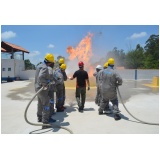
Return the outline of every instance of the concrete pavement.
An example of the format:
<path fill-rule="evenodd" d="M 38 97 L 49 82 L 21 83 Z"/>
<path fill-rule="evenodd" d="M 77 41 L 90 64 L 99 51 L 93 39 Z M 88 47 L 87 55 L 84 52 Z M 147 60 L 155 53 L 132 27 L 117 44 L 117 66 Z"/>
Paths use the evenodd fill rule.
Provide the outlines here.
<path fill-rule="evenodd" d="M 52 117 L 58 121 L 54 124 L 69 128 L 75 134 L 159 134 L 159 126 L 155 125 L 142 124 L 130 116 L 123 107 L 121 102 L 119 103 L 119 107 L 121 111 L 121 115 L 122 119 L 119 121 L 115 121 L 112 114 L 110 115 L 98 115 L 98 106 L 94 103 L 94 99 L 96 92 L 96 87 L 90 89 L 87 93 L 85 108 L 83 113 L 78 112 L 78 107 L 75 101 L 75 89 L 66 89 L 66 102 L 65 106 L 68 108 L 63 112 L 58 112 Z M 1 134 L 27 134 L 31 133 L 46 134 L 70 134 L 67 130 L 56 128 L 42 130 L 40 126 L 36 126 L 30 125 L 25 121 L 24 116 L 24 112 L 27 105 L 29 101 L 33 96 L 35 94 L 33 85 L 33 81 L 16 81 L 8 83 L 2 83 L 1 86 Z M 142 85 L 148 83 L 147 81 L 124 81 L 123 85 L 119 88 L 123 99 L 126 106 L 131 113 L 136 117 L 144 121 L 150 122 L 159 123 L 159 89 L 155 89 Z M 37 123 L 37 119 L 36 114 L 37 98 L 31 104 L 28 110 L 28 120 L 34 123 Z"/>

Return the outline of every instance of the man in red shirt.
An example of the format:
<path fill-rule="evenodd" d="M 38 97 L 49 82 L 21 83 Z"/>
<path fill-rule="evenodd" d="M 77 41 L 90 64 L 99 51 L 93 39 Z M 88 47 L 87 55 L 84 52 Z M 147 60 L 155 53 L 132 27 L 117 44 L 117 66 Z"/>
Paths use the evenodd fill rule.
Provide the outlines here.
<path fill-rule="evenodd" d="M 84 69 L 84 64 L 81 60 L 78 64 L 79 68 L 80 69 L 76 71 L 73 75 L 74 76 L 69 79 L 72 80 L 75 78 L 77 78 L 76 85 L 76 96 L 75 94 L 77 102 L 78 103 L 79 111 L 83 111 L 86 97 L 86 83 L 87 81 L 88 89 L 89 90 L 90 90 L 90 86 L 88 74 Z"/>

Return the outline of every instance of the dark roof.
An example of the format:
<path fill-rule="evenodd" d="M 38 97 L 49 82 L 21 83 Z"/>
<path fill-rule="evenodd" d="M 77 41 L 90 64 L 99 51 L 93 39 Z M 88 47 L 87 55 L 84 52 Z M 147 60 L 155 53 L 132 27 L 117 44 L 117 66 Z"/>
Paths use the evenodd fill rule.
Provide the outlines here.
<path fill-rule="evenodd" d="M 6 50 L 5 49 L 1 47 L 1 52 L 6 52 Z"/>
<path fill-rule="evenodd" d="M 9 53 L 22 51 L 23 52 L 28 53 L 30 52 L 20 46 L 14 44 L 10 44 L 12 43 L 2 41 L 1 44 L 1 50 L 2 52 L 2 48 L 6 50 L 7 51 L 4 51 Z"/>

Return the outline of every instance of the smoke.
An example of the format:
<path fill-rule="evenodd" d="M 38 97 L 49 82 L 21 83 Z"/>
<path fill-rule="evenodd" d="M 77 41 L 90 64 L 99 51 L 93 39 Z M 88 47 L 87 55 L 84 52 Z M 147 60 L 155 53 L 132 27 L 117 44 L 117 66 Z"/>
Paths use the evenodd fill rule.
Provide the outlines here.
<path fill-rule="evenodd" d="M 78 64 L 78 60 L 77 59 L 71 60 L 66 59 L 66 64 L 67 66 L 66 73 L 68 76 L 72 76 L 73 75 L 75 71 L 79 69 Z"/>

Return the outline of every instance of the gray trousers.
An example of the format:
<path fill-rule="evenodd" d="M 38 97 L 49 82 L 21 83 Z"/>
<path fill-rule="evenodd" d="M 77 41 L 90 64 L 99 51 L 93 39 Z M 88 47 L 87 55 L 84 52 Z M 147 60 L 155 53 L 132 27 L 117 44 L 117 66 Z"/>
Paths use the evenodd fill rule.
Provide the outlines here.
<path fill-rule="evenodd" d="M 86 97 L 86 87 L 78 87 L 80 88 L 76 88 L 76 93 L 75 94 L 76 98 L 79 108 L 82 108 L 83 110 L 84 106 Z"/>
<path fill-rule="evenodd" d="M 65 90 L 65 84 L 63 84 L 63 106 L 65 103 L 65 97 L 66 99 Z"/>
<path fill-rule="evenodd" d="M 46 90 L 42 90 L 37 96 L 38 100 L 37 109 L 37 117 L 42 117 L 42 122 L 44 123 L 48 123 L 50 116 L 50 108 L 49 101 L 50 99 L 48 95 L 48 89 Z"/>
<path fill-rule="evenodd" d="M 50 107 L 50 116 L 52 116 L 54 112 L 54 90 L 49 90 L 48 94 L 50 99 L 50 105 L 49 103 Z"/>
<path fill-rule="evenodd" d="M 115 113 L 118 109 L 119 111 L 118 106 L 118 99 L 115 95 L 116 98 L 112 100 L 106 97 L 105 94 L 101 94 L 102 96 L 100 105 L 99 112 L 102 112 L 108 108 L 109 108 L 109 101 L 111 101 L 113 105 L 113 111 L 115 111 Z"/>
<path fill-rule="evenodd" d="M 100 105 L 101 98 L 100 87 L 97 86 L 97 91 L 96 95 L 95 102 L 97 105 Z"/>

